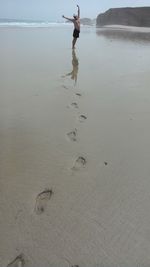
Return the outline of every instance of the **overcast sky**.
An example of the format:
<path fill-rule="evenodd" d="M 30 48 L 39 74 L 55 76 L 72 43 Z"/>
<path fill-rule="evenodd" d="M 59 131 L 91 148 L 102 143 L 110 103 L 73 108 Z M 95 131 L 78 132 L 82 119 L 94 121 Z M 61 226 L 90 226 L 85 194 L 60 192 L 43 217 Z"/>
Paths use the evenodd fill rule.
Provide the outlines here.
<path fill-rule="evenodd" d="M 86 17 L 95 18 L 99 13 L 103 12 L 112 7 L 139 6 L 150 6 L 150 0 L 76 0 L 78 1 L 72 0 L 0 0 L 0 18 L 6 18 L 29 19 L 37 19 L 53 21 L 54 20 L 58 20 L 56 21 L 62 20 L 61 15 L 63 14 L 67 16 L 72 16 L 72 14 L 76 12 L 76 4 L 79 4 L 81 8 L 81 17 Z"/>

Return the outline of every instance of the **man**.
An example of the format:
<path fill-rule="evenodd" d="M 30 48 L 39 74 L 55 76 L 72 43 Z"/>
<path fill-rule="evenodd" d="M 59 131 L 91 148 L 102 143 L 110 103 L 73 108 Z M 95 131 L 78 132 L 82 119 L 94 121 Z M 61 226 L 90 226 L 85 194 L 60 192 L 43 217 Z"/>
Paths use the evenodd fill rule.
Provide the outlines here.
<path fill-rule="evenodd" d="M 72 44 L 72 49 L 76 48 L 75 47 L 76 42 L 79 37 L 80 31 L 80 9 L 78 5 L 77 4 L 78 11 L 78 15 L 73 15 L 73 18 L 69 18 L 64 16 L 64 14 L 62 17 L 74 23 L 73 39 Z"/>

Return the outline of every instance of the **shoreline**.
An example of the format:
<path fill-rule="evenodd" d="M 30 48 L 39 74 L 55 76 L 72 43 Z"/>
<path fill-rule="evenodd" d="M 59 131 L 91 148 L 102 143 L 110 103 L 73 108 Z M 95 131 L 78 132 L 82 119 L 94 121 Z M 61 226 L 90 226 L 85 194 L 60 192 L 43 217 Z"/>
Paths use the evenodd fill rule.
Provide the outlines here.
<path fill-rule="evenodd" d="M 106 25 L 104 26 L 97 26 L 97 29 L 107 29 L 118 30 L 136 32 L 150 33 L 150 27 L 140 27 L 132 26 L 116 25 Z"/>

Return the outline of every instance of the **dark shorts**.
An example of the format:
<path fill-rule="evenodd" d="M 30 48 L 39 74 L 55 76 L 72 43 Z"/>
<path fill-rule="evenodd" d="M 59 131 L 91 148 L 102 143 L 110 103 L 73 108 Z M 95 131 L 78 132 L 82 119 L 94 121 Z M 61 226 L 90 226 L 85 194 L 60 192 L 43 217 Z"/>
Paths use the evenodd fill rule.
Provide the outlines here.
<path fill-rule="evenodd" d="M 74 39 L 75 38 L 79 38 L 79 35 L 80 31 L 76 29 L 74 29 L 73 34 Z"/>

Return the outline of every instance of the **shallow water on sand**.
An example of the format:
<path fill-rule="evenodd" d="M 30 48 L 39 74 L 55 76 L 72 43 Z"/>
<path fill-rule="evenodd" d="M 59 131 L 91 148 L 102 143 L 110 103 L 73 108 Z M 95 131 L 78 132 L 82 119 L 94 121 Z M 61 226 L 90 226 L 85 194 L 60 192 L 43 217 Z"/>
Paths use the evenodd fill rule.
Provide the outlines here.
<path fill-rule="evenodd" d="M 136 37 L 130 34 L 106 34 L 89 27 L 83 27 L 75 51 L 71 50 L 72 32 L 72 27 L 67 25 L 63 27 L 39 28 L 0 28 L 0 127 L 0 234 L 1 238 L 0 251 L 0 266 L 15 266 L 12 264 L 21 264 L 26 266 L 65 267 L 76 265 L 83 266 L 149 266 L 149 243 L 146 235 L 149 230 L 149 193 L 150 187 L 149 178 L 150 94 L 149 90 L 150 78 L 150 64 L 149 41 L 141 36 Z"/>

